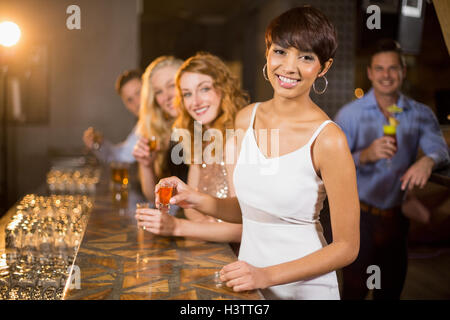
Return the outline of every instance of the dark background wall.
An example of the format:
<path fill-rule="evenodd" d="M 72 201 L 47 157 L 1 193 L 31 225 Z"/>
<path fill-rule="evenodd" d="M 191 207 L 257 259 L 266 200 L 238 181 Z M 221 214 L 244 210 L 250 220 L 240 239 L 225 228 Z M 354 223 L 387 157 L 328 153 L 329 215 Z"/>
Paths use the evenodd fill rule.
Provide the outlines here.
<path fill-rule="evenodd" d="M 450 120 L 447 120 L 449 101 L 438 110 L 436 94 L 440 91 L 450 89 L 450 61 L 449 52 L 445 44 L 443 34 L 432 2 L 424 1 L 425 5 L 423 16 L 423 30 L 421 35 L 414 32 L 410 32 L 410 39 L 420 39 L 419 53 L 406 55 L 407 73 L 403 88 L 403 92 L 413 98 L 428 105 L 437 113 L 442 114 L 439 119 L 441 124 L 450 124 Z M 397 38 L 399 33 L 399 14 L 401 1 L 386 1 L 392 5 L 381 10 L 381 29 L 370 30 L 362 27 L 356 28 L 355 57 L 355 86 L 361 88 L 366 92 L 370 87 L 370 83 L 367 77 L 366 69 L 369 56 L 370 46 L 379 38 L 386 37 Z M 363 27 L 368 16 L 365 10 L 367 2 L 376 3 L 381 1 L 368 1 L 358 0 L 355 24 Z M 394 11 L 388 10 L 393 8 Z"/>
<path fill-rule="evenodd" d="M 208 51 L 219 56 L 229 63 L 236 62 L 240 65 L 241 77 L 243 86 L 250 94 L 253 101 L 261 101 L 272 97 L 272 90 L 269 83 L 265 81 L 262 75 L 262 69 L 265 63 L 265 50 L 264 33 L 269 22 L 278 15 L 293 7 L 310 3 L 307 1 L 295 0 L 271 0 L 250 1 L 245 0 L 216 2 L 210 1 L 198 1 L 194 8 L 190 3 L 179 1 L 170 1 L 164 5 L 154 1 L 148 0 L 144 2 L 143 15 L 141 21 L 141 44 L 142 48 L 141 67 L 144 68 L 157 56 L 170 52 L 181 58 L 185 59 L 199 51 Z M 329 86 L 326 94 L 319 96 L 313 94 L 313 99 L 332 117 L 345 102 L 351 99 L 354 86 L 354 55 L 356 2 L 352 0 L 335 1 L 331 0 L 314 1 L 314 6 L 322 10 L 333 22 L 338 30 L 339 48 L 333 67 L 327 75 Z"/>

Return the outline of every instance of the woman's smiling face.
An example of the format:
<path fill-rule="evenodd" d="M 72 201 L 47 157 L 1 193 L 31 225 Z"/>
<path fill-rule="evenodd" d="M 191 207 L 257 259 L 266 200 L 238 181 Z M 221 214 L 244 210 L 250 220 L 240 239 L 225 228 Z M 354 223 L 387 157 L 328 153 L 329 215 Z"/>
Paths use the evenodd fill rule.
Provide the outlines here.
<path fill-rule="evenodd" d="M 174 105 L 174 99 L 176 91 L 175 86 L 175 75 L 177 71 L 177 67 L 173 66 L 166 66 L 155 71 L 150 80 L 153 87 L 156 101 L 159 106 L 169 115 L 174 119 L 178 114 L 178 113 Z"/>
<path fill-rule="evenodd" d="M 203 125 L 209 125 L 219 116 L 222 95 L 219 91 L 215 89 L 213 78 L 205 74 L 190 72 L 186 72 L 182 74 L 179 82 L 183 101 L 186 109 L 193 119 L 199 122 Z"/>
<path fill-rule="evenodd" d="M 275 94 L 289 98 L 293 98 L 309 92 L 311 87 L 322 69 L 318 56 L 312 52 L 303 52 L 294 47 L 284 48 L 276 44 L 272 44 L 268 52 L 267 59 L 267 71 L 269 80 L 274 90 Z M 323 71 L 320 75 L 325 74 Z"/>

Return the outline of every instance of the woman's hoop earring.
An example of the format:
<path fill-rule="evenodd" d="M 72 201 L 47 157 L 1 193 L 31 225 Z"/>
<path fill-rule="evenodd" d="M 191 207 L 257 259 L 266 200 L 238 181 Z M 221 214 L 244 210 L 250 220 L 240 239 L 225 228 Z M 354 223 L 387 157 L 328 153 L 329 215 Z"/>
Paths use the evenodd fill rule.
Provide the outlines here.
<path fill-rule="evenodd" d="M 266 63 L 263 68 L 262 70 L 264 79 L 267 81 L 269 81 L 267 74 L 266 76 L 267 68 L 267 63 Z"/>
<path fill-rule="evenodd" d="M 313 84 L 313 89 L 315 93 L 320 95 L 324 93 L 326 91 L 328 84 L 327 78 L 325 76 L 323 76 L 319 78 L 323 78 L 325 81 L 325 86 L 323 90 L 321 91 L 317 91 L 315 87 L 315 80 Z"/>

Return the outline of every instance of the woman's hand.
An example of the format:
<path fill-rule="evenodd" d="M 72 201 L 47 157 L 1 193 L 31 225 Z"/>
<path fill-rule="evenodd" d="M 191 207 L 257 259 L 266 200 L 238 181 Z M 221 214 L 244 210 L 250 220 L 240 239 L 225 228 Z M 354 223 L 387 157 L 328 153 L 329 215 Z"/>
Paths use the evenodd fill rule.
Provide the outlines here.
<path fill-rule="evenodd" d="M 167 178 L 161 179 L 155 187 L 155 204 L 158 208 L 160 204 L 159 194 L 159 190 L 162 185 L 167 185 L 173 187 L 173 192 L 172 196 L 170 200 L 170 204 L 175 204 L 182 208 L 186 209 L 191 208 L 196 208 L 201 202 L 204 195 L 198 192 L 177 177 L 173 176 Z"/>
<path fill-rule="evenodd" d="M 237 261 L 223 267 L 220 273 L 220 280 L 226 282 L 227 287 L 232 287 L 235 292 L 258 289 L 262 289 L 266 288 L 270 286 L 267 274 L 264 268 L 258 268 L 253 266 L 249 264 L 244 261 Z"/>
<path fill-rule="evenodd" d="M 158 148 L 154 151 L 150 152 L 149 141 L 150 140 L 144 137 L 140 137 L 133 150 L 133 155 L 138 162 L 143 165 L 148 167 L 152 166 L 153 163 L 155 159 L 156 154 L 159 149 Z"/>
<path fill-rule="evenodd" d="M 145 230 L 158 235 L 167 236 L 171 236 L 176 235 L 176 232 L 178 224 L 178 219 L 168 214 L 167 210 L 161 210 L 154 209 L 145 208 L 141 209 L 136 209 L 136 218 L 138 222 L 138 227 L 145 227 Z"/>

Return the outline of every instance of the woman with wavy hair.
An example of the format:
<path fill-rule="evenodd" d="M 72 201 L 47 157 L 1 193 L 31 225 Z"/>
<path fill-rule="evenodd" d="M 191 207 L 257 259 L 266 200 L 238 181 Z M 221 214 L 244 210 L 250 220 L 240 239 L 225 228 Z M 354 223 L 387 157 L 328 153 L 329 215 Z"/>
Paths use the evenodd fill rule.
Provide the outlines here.
<path fill-rule="evenodd" d="M 160 56 L 150 63 L 142 77 L 142 82 L 141 105 L 139 113 L 139 118 L 137 126 L 137 132 L 140 138 L 134 148 L 133 155 L 139 163 L 139 168 L 142 190 L 147 199 L 153 201 L 155 181 L 164 177 L 176 175 L 186 182 L 187 168 L 184 164 L 176 165 L 171 161 L 170 156 L 171 147 L 170 138 L 172 125 L 178 114 L 178 112 L 174 105 L 175 89 L 175 76 L 178 68 L 182 65 L 183 61 L 172 56 Z M 156 141 L 157 148 L 150 151 L 150 140 Z"/>
<path fill-rule="evenodd" d="M 234 188 L 225 168 L 224 151 L 224 137 L 227 129 L 233 129 L 234 119 L 237 112 L 248 103 L 248 95 L 240 89 L 238 79 L 232 75 L 229 69 L 221 59 L 209 53 L 199 53 L 185 61 L 178 71 L 176 77 L 176 105 L 179 111 L 179 115 L 174 124 L 174 133 L 171 137 L 184 137 L 178 146 L 182 146 L 184 160 L 189 163 L 188 186 L 220 199 L 234 196 Z M 216 242 L 240 242 L 242 228 L 241 224 L 226 223 L 200 213 L 193 209 L 185 208 L 184 212 L 187 219 L 181 219 L 170 216 L 162 210 L 150 209 L 137 209 L 137 217 L 140 226 L 145 226 L 147 230 L 155 234 L 181 236 Z M 209 144 L 202 140 L 213 140 Z M 216 148 L 209 148 L 212 144 Z"/>

